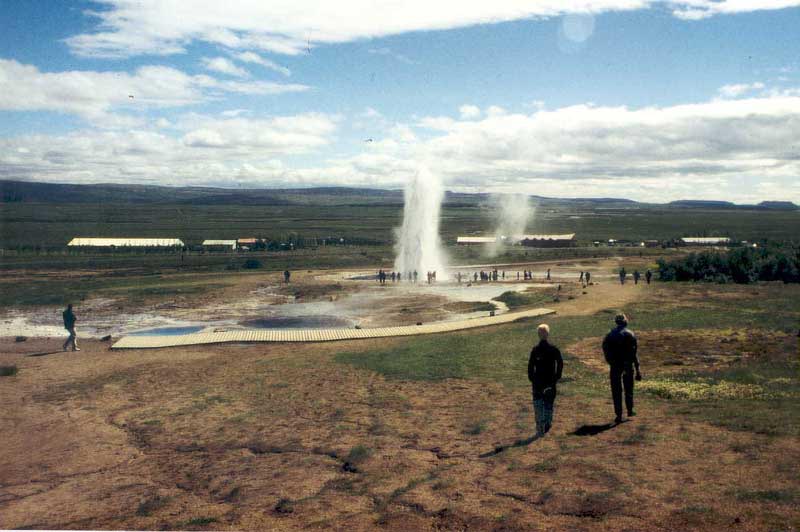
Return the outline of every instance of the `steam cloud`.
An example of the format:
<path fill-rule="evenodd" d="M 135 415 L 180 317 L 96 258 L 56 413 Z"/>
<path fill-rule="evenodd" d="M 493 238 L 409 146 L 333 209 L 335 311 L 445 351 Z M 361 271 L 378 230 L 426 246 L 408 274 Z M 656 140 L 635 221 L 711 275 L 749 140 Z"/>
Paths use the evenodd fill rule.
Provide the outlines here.
<path fill-rule="evenodd" d="M 396 229 L 397 240 L 396 247 L 395 271 L 402 273 L 405 279 L 416 270 L 423 280 L 428 271 L 436 271 L 439 280 L 445 280 L 447 275 L 445 269 L 446 262 L 439 233 L 441 203 L 444 197 L 444 190 L 440 177 L 423 165 L 418 172 L 408 183 L 404 192 L 404 214 L 402 226 Z"/>
<path fill-rule="evenodd" d="M 526 226 L 533 216 L 534 210 L 530 203 L 530 198 L 523 194 L 499 194 L 490 196 L 490 203 L 495 214 L 495 242 L 487 246 L 487 253 L 489 257 L 495 257 L 499 252 L 505 238 L 508 243 L 513 242 L 525 233 Z"/>

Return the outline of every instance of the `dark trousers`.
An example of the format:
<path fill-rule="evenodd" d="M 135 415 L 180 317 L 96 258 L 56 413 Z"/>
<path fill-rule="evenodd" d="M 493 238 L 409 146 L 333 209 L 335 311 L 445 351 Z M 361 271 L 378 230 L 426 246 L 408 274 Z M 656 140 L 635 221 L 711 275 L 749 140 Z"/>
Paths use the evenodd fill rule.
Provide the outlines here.
<path fill-rule="evenodd" d="M 629 412 L 633 410 L 634 374 L 634 369 L 632 365 L 627 366 L 612 366 L 610 369 L 610 382 L 615 414 L 619 418 L 622 414 L 622 393 L 624 388 L 626 408 Z"/>

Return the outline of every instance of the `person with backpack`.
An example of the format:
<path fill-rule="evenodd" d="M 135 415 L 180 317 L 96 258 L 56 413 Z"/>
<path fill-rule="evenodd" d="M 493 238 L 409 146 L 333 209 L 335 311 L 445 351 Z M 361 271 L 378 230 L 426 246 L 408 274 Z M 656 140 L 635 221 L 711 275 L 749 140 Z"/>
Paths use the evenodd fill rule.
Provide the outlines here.
<path fill-rule="evenodd" d="M 69 332 L 69 336 L 63 345 L 63 351 L 67 351 L 68 346 L 72 344 L 72 351 L 80 351 L 80 350 L 77 344 L 77 338 L 75 328 L 75 324 L 77 319 L 72 309 L 73 305 L 70 303 L 62 314 L 65 329 Z"/>
<path fill-rule="evenodd" d="M 553 423 L 554 403 L 557 391 L 555 386 L 562 376 L 563 366 L 563 360 L 560 350 L 555 346 L 549 343 L 548 339 L 550 330 L 548 324 L 540 324 L 537 329 L 539 343 L 531 350 L 528 367 L 528 377 L 532 386 L 532 395 L 537 437 L 542 437 L 549 431 Z"/>
<path fill-rule="evenodd" d="M 638 344 L 634 333 L 627 328 L 627 317 L 623 314 L 618 314 L 615 318 L 616 327 L 609 332 L 603 340 L 602 347 L 605 358 L 610 368 L 610 383 L 615 415 L 615 423 L 622 423 L 622 395 L 624 387 L 625 404 L 628 417 L 635 416 L 633 395 L 634 391 L 634 379 L 640 382 L 642 378 L 638 356 Z"/>

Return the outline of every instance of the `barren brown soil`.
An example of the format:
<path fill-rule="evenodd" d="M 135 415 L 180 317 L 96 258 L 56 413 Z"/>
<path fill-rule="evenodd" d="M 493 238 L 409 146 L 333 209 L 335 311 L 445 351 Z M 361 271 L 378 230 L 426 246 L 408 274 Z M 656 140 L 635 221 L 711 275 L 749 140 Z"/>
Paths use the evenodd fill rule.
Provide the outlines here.
<path fill-rule="evenodd" d="M 800 448 L 796 439 L 731 431 L 676 415 L 664 401 L 639 397 L 638 418 L 612 428 L 603 427 L 612 417 L 610 400 L 563 393 L 557 400 L 555 428 L 545 439 L 533 440 L 529 389 L 523 384 L 512 387 L 482 380 L 398 381 L 333 361 L 336 352 L 377 349 L 402 339 L 299 345 L 277 344 L 238 345 L 113 352 L 105 342 L 85 341 L 79 353 L 54 351 L 62 339 L 32 339 L 17 344 L 9 337 L 0 341 L 0 364 L 16 364 L 18 374 L 0 378 L 3 435 L 0 456 L 0 528 L 285 530 L 298 528 L 356 530 L 793 530 L 800 524 L 797 508 L 782 501 L 749 500 L 736 494 L 796 490 Z M 637 300 L 647 288 L 600 283 L 555 306 L 561 314 L 591 313 Z M 642 332 L 642 341 L 653 345 L 647 371 L 669 371 L 668 360 L 680 360 L 691 367 L 697 358 L 681 352 L 670 331 Z M 725 358 L 718 335 L 697 334 L 701 352 Z M 588 339 L 568 351 L 590 362 L 598 339 Z M 759 338 L 726 332 L 740 347 Z M 790 337 L 775 339 L 775 353 L 784 352 Z M 597 435 L 575 435 L 580 427 L 596 428 Z"/>

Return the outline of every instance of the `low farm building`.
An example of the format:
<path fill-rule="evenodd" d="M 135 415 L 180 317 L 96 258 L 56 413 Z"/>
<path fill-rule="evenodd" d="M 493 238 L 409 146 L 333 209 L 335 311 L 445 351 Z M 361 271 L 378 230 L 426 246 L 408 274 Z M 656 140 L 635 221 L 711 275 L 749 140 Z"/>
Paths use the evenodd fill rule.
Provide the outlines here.
<path fill-rule="evenodd" d="M 203 247 L 209 250 L 236 250 L 237 244 L 237 240 L 204 240 L 202 244 Z"/>
<path fill-rule="evenodd" d="M 457 239 L 457 245 L 479 245 L 494 244 L 498 241 L 496 237 L 490 237 L 468 236 L 458 236 Z"/>
<path fill-rule="evenodd" d="M 730 238 L 724 237 L 682 237 L 681 242 L 685 245 L 691 245 L 700 246 L 705 245 L 709 246 L 722 245 L 726 245 L 730 243 Z"/>
<path fill-rule="evenodd" d="M 172 238 L 97 238 L 75 237 L 68 243 L 68 247 L 94 247 L 107 248 L 126 247 L 131 248 L 135 247 L 144 248 L 155 248 L 184 247 L 184 243 L 180 239 Z"/>
<path fill-rule="evenodd" d="M 524 246 L 535 247 L 570 247 L 576 245 L 575 235 L 573 232 L 569 234 L 539 234 L 523 235 L 519 237 L 519 243 Z"/>
<path fill-rule="evenodd" d="M 250 248 L 256 245 L 259 241 L 259 239 L 253 238 L 240 238 L 235 242 L 241 247 L 248 247 Z"/>

